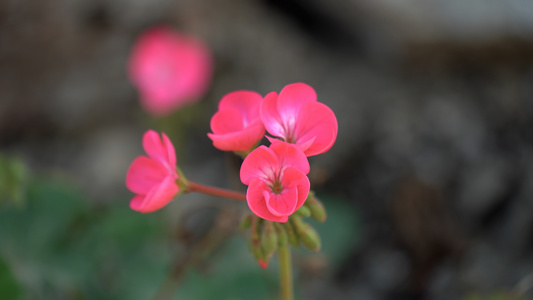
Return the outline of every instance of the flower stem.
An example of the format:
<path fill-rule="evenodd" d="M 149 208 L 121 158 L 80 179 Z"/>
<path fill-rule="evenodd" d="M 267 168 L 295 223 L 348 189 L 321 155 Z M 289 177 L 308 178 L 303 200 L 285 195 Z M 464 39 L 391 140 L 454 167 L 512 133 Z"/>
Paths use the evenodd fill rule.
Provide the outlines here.
<path fill-rule="evenodd" d="M 287 242 L 286 244 L 279 247 L 278 250 L 279 267 L 280 275 L 281 300 L 294 300 L 293 293 L 293 287 L 292 270 L 291 257 L 290 246 Z"/>
<path fill-rule="evenodd" d="M 188 187 L 187 192 L 197 192 L 210 195 L 241 201 L 246 201 L 246 195 L 243 193 L 233 191 L 214 187 L 209 186 L 193 182 L 189 180 L 188 183 Z"/>

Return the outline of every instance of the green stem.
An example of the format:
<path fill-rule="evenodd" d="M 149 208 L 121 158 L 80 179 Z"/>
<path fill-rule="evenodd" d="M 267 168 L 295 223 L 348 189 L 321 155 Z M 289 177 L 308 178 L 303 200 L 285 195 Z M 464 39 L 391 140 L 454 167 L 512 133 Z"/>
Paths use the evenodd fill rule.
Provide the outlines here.
<path fill-rule="evenodd" d="M 193 182 L 189 180 L 188 183 L 188 187 L 187 192 L 197 192 L 210 195 L 241 201 L 246 201 L 246 195 L 243 193 L 228 190 L 209 186 Z"/>
<path fill-rule="evenodd" d="M 290 246 L 288 243 L 278 248 L 278 253 L 280 276 L 281 300 L 294 300 L 293 291 L 292 266 L 291 261 L 291 257 Z"/>

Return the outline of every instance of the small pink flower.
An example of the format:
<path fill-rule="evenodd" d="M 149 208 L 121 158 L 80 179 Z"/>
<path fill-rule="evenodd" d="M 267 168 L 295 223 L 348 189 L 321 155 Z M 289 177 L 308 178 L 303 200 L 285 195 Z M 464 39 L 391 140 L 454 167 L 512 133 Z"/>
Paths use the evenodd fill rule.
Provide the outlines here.
<path fill-rule="evenodd" d="M 282 138 L 284 141 L 298 145 L 304 152 L 306 156 L 311 156 L 323 153 L 329 150 L 333 145 L 336 139 L 338 130 L 337 120 L 332 110 L 324 104 L 317 101 L 317 97 L 313 88 L 306 84 L 302 83 L 294 83 L 283 88 L 279 95 L 275 91 L 267 94 L 261 105 L 260 114 L 263 122 L 267 131 L 274 136 Z"/>
<path fill-rule="evenodd" d="M 262 96 L 255 92 L 251 91 L 235 91 L 224 96 L 219 103 L 218 111 L 212 118 L 210 123 L 213 133 L 208 133 L 208 137 L 213 141 L 213 146 L 220 150 L 227 151 L 240 151 L 244 152 L 248 151 L 263 138 L 265 132 L 265 128 L 260 118 L 259 110 L 262 99 L 263 100 Z"/>
<path fill-rule="evenodd" d="M 158 133 L 152 130 L 148 130 L 143 137 L 143 146 L 148 156 L 140 156 L 135 159 L 130 166 L 126 178 L 126 185 L 128 189 L 137 194 L 130 202 L 130 207 L 134 210 L 144 213 L 152 212 L 161 208 L 170 202 L 176 195 L 179 191 L 179 187 L 176 182 L 178 178 L 176 171 L 176 159 L 174 147 L 168 137 L 162 132 L 162 141 Z"/>
<path fill-rule="evenodd" d="M 310 187 L 310 182 L 306 175 L 310 169 L 309 163 L 306 156 L 297 146 L 277 140 L 274 140 L 270 147 L 262 146 L 258 147 L 247 156 L 243 162 L 241 167 L 240 174 L 241 181 L 248 186 L 246 197 L 250 209 L 258 216 L 264 219 L 277 222 L 287 222 L 289 216 L 302 206 L 306 200 Z"/>
<path fill-rule="evenodd" d="M 174 110 L 196 101 L 205 94 L 211 79 L 213 66 L 211 55 L 207 47 L 200 41 L 194 38 L 180 34 L 167 27 L 159 26 L 146 31 L 138 38 L 133 48 L 129 63 L 129 76 L 140 92 L 142 104 L 149 113 L 160 116 L 170 113 Z"/>

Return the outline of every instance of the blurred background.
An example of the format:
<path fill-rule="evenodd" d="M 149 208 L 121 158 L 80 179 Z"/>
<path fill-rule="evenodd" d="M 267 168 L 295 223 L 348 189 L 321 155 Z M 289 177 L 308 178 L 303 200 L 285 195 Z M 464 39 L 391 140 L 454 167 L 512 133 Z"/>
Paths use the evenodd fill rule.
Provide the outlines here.
<path fill-rule="evenodd" d="M 300 0 L 211 1 L 203 0 L 71 0 L 5 0 L 0 3 L 0 293 L 2 299 L 151 299 L 168 281 L 177 283 L 176 299 L 276 299 L 278 286 L 275 259 L 265 271 L 258 267 L 246 247 L 247 232 L 238 229 L 239 217 L 248 210 L 244 204 L 194 194 L 184 195 L 159 212 L 143 215 L 129 209 L 131 194 L 124 185 L 126 170 L 135 157 L 142 154 L 142 133 L 149 128 L 167 132 L 175 144 L 180 165 L 191 180 L 222 187 L 244 190 L 238 178 L 239 159 L 213 148 L 205 133 L 210 132 L 209 121 L 223 95 L 234 90 L 251 89 L 264 95 L 294 82 L 306 82 L 315 88 L 319 100 L 332 108 L 340 122 L 338 140 L 330 152 L 311 158 L 311 186 L 328 209 L 328 221 L 314 225 L 321 234 L 324 246 L 320 254 L 299 250 L 294 258 L 298 299 L 529 299 L 533 294 L 533 36 L 533 3 L 526 0 L 487 1 L 463 0 L 350 1 Z M 141 109 L 137 92 L 126 76 L 127 60 L 136 37 L 144 30 L 161 23 L 201 39 L 212 49 L 216 70 L 209 92 L 201 101 L 164 118 L 153 118 Z"/>

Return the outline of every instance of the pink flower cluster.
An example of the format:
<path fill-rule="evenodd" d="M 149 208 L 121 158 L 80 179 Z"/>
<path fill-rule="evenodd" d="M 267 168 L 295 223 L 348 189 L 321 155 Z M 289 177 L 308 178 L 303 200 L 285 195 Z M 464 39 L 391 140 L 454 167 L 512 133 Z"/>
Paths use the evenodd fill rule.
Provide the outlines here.
<path fill-rule="evenodd" d="M 287 222 L 289 217 L 305 203 L 310 190 L 310 184 L 307 174 L 311 171 L 307 157 L 323 153 L 329 150 L 336 140 L 338 128 L 336 117 L 330 108 L 317 101 L 316 93 L 310 86 L 303 83 L 295 83 L 285 86 L 280 93 L 271 92 L 264 97 L 253 91 L 237 91 L 228 94 L 221 99 L 217 111 L 211 120 L 212 133 L 207 133 L 216 148 L 226 151 L 234 151 L 245 156 L 240 172 L 241 181 L 248 186 L 246 198 L 249 207 L 258 216 L 264 219 L 277 222 Z M 126 186 L 137 195 L 130 201 L 130 208 L 143 213 L 152 212 L 161 208 L 170 202 L 187 182 L 186 178 L 180 178 L 180 173 L 177 168 L 174 148 L 167 136 L 163 133 L 162 138 L 155 132 L 151 130 L 144 133 L 143 146 L 148 156 L 141 156 L 135 159 L 127 173 Z M 271 146 L 257 146 L 267 131 L 273 136 L 267 136 Z"/>
<path fill-rule="evenodd" d="M 307 157 L 324 153 L 332 147 L 337 137 L 338 125 L 335 115 L 331 109 L 324 104 L 317 101 L 317 96 L 313 88 L 303 83 L 294 83 L 283 88 L 279 95 L 272 91 L 263 98 L 255 92 L 247 91 L 239 91 L 228 94 L 221 100 L 218 111 L 211 120 L 212 133 L 208 134 L 216 148 L 221 150 L 249 153 L 242 164 L 240 173 L 241 181 L 248 186 L 246 198 L 250 209 L 261 218 L 278 222 L 286 222 L 289 216 L 301 207 L 308 196 L 310 185 L 307 176 L 309 168 Z M 267 137 L 271 143 L 270 147 L 261 146 L 253 150 L 265 134 L 265 128 L 273 137 Z"/>

